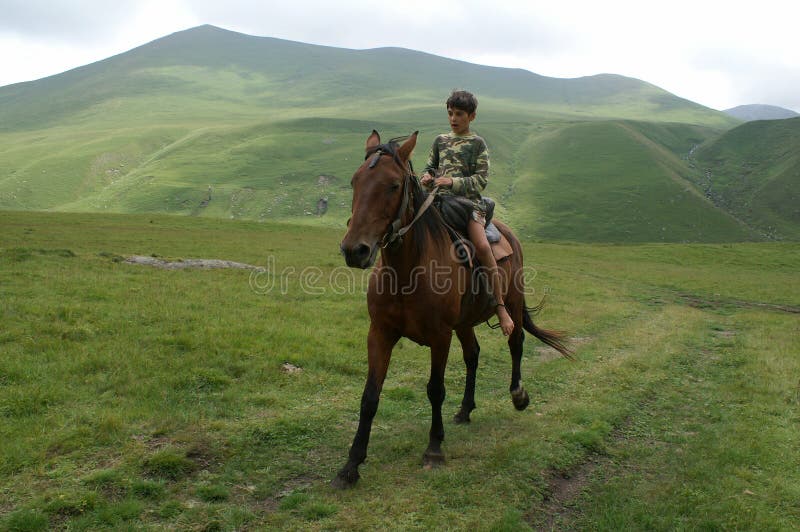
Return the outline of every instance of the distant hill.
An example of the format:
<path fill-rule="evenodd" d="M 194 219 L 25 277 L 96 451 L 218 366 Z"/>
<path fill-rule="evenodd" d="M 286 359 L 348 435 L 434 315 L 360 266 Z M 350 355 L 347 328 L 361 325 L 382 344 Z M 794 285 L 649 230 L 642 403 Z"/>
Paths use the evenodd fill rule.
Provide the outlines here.
<path fill-rule="evenodd" d="M 750 105 L 742 105 L 732 108 L 724 110 L 723 112 L 733 117 L 743 121 L 772 120 L 792 118 L 800 116 L 799 114 L 791 110 L 776 106 L 756 104 Z"/>
<path fill-rule="evenodd" d="M 724 114 L 676 96 L 640 80 L 607 74 L 571 79 L 550 78 L 519 69 L 498 68 L 472 64 L 405 49 L 391 48 L 356 50 L 319 46 L 265 37 L 254 37 L 210 26 L 203 26 L 167 36 L 125 53 L 48 78 L 0 88 L 0 130 L 10 131 L 58 124 L 64 120 L 98 120 L 98 113 L 117 115 L 130 121 L 227 116 L 234 118 L 296 118 L 301 111 L 304 116 L 343 116 L 373 119 L 376 114 L 385 117 L 429 117 L 431 108 L 440 108 L 442 96 L 455 87 L 469 87 L 486 102 L 501 101 L 514 114 L 637 119 L 694 123 L 725 128 L 736 124 Z M 135 116 L 121 113 L 134 110 Z"/>
<path fill-rule="evenodd" d="M 749 227 L 724 204 L 704 196 L 688 160 L 690 150 L 740 123 L 732 117 L 680 98 L 642 81 L 610 74 L 571 79 L 550 78 L 521 70 L 481 66 L 404 49 L 346 50 L 241 34 L 203 25 L 159 39 L 128 52 L 56 76 L 0 88 L 0 208 L 71 211 L 156 212 L 209 217 L 292 220 L 340 227 L 350 214 L 350 176 L 359 163 L 366 136 L 375 127 L 387 138 L 420 130 L 420 142 L 414 157 L 417 169 L 422 166 L 433 136 L 446 128 L 443 101 L 454 86 L 474 90 L 481 101 L 475 130 L 486 138 L 492 154 L 492 175 L 487 193 L 499 200 L 498 213 L 527 238 L 593 241 L 720 241 L 759 240 L 763 231 Z M 326 205 L 325 216 L 317 217 L 317 204 Z"/>
<path fill-rule="evenodd" d="M 748 122 L 699 147 L 693 155 L 698 167 L 702 172 L 698 185 L 713 202 L 773 238 L 800 239 L 800 117 L 792 119 Z"/>

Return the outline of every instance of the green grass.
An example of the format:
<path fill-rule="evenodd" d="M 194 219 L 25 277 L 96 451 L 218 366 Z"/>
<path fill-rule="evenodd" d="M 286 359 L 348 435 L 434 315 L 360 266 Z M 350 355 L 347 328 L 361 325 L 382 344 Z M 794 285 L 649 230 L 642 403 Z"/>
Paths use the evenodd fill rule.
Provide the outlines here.
<path fill-rule="evenodd" d="M 524 244 L 527 263 L 536 270 L 529 304 L 548 292 L 548 305 L 537 321 L 543 326 L 569 329 L 578 349 L 576 363 L 555 358 L 529 337 L 524 347 L 523 380 L 531 396 L 531 407 L 516 413 L 507 392 L 510 370 L 508 352 L 497 332 L 480 327 L 481 360 L 473 421 L 468 427 L 445 421 L 447 466 L 429 472 L 420 467 L 431 415 L 425 391 L 429 357 L 426 350 L 403 339 L 395 350 L 359 486 L 348 492 L 331 491 L 327 483 L 344 461 L 355 427 L 364 374 L 367 319 L 363 293 L 303 292 L 299 273 L 308 267 L 320 268 L 320 287 L 345 270 L 336 247 L 343 231 L 294 225 L 161 216 L 0 212 L 0 321 L 0 501 L 0 528 L 15 530 L 124 528 L 425 529 L 447 527 L 506 530 L 545 526 L 597 529 L 794 529 L 800 525 L 797 509 L 799 396 L 796 311 L 800 304 L 800 289 L 794 281 L 800 249 L 796 244 L 646 245 Z M 271 264 L 289 279 L 283 289 L 253 290 L 249 272 L 237 270 L 167 271 L 127 264 L 114 259 L 134 254 L 179 258 L 221 258 L 259 265 Z M 446 412 L 456 412 L 465 375 L 459 351 L 454 345 L 447 377 Z M 573 490 L 560 495 L 556 479 L 575 478 Z M 288 362 L 301 371 L 285 371 Z"/>
<path fill-rule="evenodd" d="M 569 526 L 609 529 L 654 528 L 789 530 L 796 527 L 800 512 L 787 502 L 800 496 L 797 484 L 778 472 L 795 461 L 784 462 L 796 441 L 800 389 L 795 379 L 775 376 L 798 374 L 796 324 L 795 316 L 780 317 L 758 312 L 741 312 L 706 322 L 686 351 L 673 358 L 673 363 L 679 370 L 643 409 L 642 419 L 625 426 L 608 452 L 605 464 L 592 473 L 586 492 L 574 504 L 581 509 Z"/>

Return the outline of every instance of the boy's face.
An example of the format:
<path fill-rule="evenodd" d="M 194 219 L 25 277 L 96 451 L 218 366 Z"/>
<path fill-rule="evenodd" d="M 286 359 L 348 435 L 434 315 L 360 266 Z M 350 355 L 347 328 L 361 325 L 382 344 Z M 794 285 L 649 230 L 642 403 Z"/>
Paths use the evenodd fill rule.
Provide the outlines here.
<path fill-rule="evenodd" d="M 470 123 L 476 118 L 476 112 L 468 113 L 463 110 L 451 107 L 448 107 L 447 109 L 451 130 L 458 135 L 462 135 L 469 132 Z"/>

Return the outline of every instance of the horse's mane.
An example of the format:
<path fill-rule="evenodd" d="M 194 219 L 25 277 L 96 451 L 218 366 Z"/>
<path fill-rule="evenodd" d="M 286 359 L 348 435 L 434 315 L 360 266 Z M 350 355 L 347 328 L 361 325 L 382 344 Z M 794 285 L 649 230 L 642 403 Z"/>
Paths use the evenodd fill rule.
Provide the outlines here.
<path fill-rule="evenodd" d="M 423 257 L 429 245 L 440 246 L 445 240 L 449 243 L 449 237 L 445 236 L 444 222 L 441 217 L 438 209 L 433 204 L 416 222 L 414 228 L 416 252 L 419 257 Z M 422 187 L 416 175 L 412 175 L 410 182 L 412 189 L 412 194 L 414 209 L 414 213 L 418 213 L 429 194 Z"/>

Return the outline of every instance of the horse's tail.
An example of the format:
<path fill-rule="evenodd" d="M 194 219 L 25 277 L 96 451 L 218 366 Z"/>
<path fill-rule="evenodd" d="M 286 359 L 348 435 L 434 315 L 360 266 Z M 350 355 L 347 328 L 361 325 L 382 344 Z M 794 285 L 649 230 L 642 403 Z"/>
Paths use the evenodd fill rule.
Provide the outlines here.
<path fill-rule="evenodd" d="M 574 359 L 572 350 L 566 344 L 568 335 L 564 332 L 545 329 L 540 328 L 535 325 L 531 317 L 530 313 L 537 314 L 544 306 L 545 302 L 544 297 L 541 302 L 535 307 L 530 308 L 523 305 L 523 328 L 544 343 L 557 350 L 565 357 L 571 360 Z"/>

